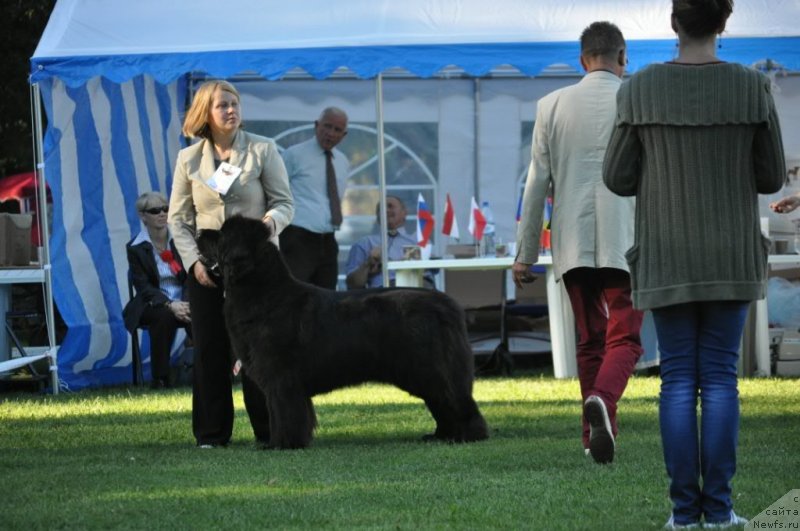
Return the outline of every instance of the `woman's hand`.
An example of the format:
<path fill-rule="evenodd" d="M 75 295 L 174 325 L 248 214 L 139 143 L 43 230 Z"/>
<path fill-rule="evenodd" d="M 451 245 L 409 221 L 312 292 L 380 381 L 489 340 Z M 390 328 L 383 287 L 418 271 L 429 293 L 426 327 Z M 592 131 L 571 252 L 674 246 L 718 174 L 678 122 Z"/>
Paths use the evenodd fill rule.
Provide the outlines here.
<path fill-rule="evenodd" d="M 173 301 L 169 303 L 169 308 L 173 313 L 177 319 L 183 322 L 190 323 L 191 321 L 191 317 L 190 306 L 188 302 L 182 301 Z"/>
<path fill-rule="evenodd" d="M 199 259 L 193 266 L 193 273 L 198 283 L 205 287 L 212 288 L 217 287 L 208 272 L 206 268 Z"/>
<path fill-rule="evenodd" d="M 800 204 L 800 194 L 788 196 L 770 204 L 769 206 L 774 212 L 781 213 L 788 213 L 794 211 Z"/>

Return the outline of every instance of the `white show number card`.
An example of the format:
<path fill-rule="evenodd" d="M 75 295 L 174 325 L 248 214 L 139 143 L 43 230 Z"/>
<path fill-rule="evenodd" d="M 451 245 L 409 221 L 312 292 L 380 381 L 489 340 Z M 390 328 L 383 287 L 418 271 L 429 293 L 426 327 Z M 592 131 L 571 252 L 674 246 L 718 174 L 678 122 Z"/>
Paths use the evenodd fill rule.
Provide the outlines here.
<path fill-rule="evenodd" d="M 235 180 L 236 180 L 243 170 L 226 162 L 222 162 L 210 179 L 206 183 L 213 189 L 221 194 L 225 195 Z"/>

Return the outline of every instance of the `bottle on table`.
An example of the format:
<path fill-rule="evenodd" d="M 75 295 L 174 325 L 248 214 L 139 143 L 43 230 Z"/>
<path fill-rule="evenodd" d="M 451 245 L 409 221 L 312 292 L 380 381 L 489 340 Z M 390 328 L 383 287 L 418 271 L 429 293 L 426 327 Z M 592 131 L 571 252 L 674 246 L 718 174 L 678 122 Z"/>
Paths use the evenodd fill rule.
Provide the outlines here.
<path fill-rule="evenodd" d="M 495 256 L 495 224 L 493 214 L 488 201 L 483 201 L 481 205 L 481 211 L 486 221 L 486 222 L 481 243 L 481 256 Z"/>

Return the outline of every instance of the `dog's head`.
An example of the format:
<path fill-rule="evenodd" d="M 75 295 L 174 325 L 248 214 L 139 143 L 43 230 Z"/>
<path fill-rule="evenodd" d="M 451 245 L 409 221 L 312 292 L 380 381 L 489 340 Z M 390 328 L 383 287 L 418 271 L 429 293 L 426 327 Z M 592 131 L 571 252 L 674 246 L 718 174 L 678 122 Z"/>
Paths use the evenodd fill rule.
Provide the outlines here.
<path fill-rule="evenodd" d="M 265 266 L 271 267 L 277 262 L 282 263 L 278 248 L 269 240 L 273 235 L 271 228 L 259 220 L 239 216 L 235 216 L 225 221 L 220 230 L 205 229 L 201 231 L 197 239 L 198 248 L 201 256 L 200 260 L 210 273 L 223 281 L 226 286 L 232 286 L 238 281 L 249 279 L 248 282 L 263 275 Z"/>

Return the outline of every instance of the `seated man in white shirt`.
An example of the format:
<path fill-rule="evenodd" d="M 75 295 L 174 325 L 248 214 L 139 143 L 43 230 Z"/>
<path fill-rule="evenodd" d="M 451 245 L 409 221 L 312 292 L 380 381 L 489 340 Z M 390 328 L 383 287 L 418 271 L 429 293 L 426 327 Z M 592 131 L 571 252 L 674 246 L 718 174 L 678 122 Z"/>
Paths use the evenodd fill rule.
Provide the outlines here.
<path fill-rule="evenodd" d="M 380 208 L 379 204 L 375 211 L 378 218 L 378 232 L 364 237 L 354 243 L 350 250 L 346 266 L 346 283 L 348 289 L 355 289 L 383 287 L 381 265 Z M 387 196 L 386 201 L 388 236 L 387 244 L 389 260 L 403 260 L 403 247 L 408 246 L 414 246 L 418 243 L 415 238 L 406 234 L 404 227 L 407 214 L 406 208 L 401 199 L 395 196 Z M 434 288 L 432 271 L 425 271 L 423 279 L 426 287 Z M 395 271 L 389 271 L 390 279 L 390 285 L 394 286 L 395 278 Z"/>

